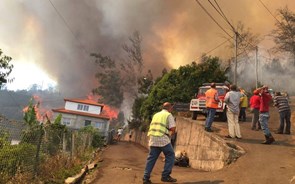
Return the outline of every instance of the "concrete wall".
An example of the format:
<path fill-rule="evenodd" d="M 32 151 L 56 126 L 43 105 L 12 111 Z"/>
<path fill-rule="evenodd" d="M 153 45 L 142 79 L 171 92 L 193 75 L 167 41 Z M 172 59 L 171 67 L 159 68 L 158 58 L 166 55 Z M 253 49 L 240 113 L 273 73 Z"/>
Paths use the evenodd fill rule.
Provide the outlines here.
<path fill-rule="evenodd" d="M 222 169 L 225 166 L 233 162 L 245 152 L 242 148 L 232 144 L 228 143 L 223 139 L 213 133 L 209 133 L 205 131 L 203 125 L 199 124 L 195 121 L 193 121 L 187 118 L 177 116 L 177 138 L 175 147 L 175 151 L 185 151 L 190 161 L 190 166 L 195 169 L 206 171 L 210 171 Z M 139 131 L 135 131 L 132 137 L 132 141 L 140 144 L 148 148 L 148 138 L 145 133 Z"/>
<path fill-rule="evenodd" d="M 206 171 L 217 170 L 221 169 L 235 160 L 244 153 L 243 149 L 235 145 L 227 143 L 224 139 L 220 138 L 218 135 L 204 131 L 204 127 L 196 122 L 186 118 L 181 117 L 177 117 L 177 138 L 175 150 L 178 151 L 185 151 L 190 160 L 190 166 L 193 168 L 202 170 Z"/>

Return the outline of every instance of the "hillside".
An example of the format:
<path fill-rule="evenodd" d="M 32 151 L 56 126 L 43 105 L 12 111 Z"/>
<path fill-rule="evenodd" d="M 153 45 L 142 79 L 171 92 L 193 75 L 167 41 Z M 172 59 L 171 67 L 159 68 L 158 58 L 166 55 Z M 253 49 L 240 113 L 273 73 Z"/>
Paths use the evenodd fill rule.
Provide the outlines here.
<path fill-rule="evenodd" d="M 24 90 L 18 91 L 14 91 L 0 90 L 0 115 L 4 115 L 7 119 L 16 120 L 22 120 L 23 116 L 23 111 L 24 107 L 28 106 L 30 99 L 35 95 L 39 97 L 40 97 L 41 101 L 42 108 L 48 109 L 49 110 L 53 108 L 62 107 L 64 104 L 64 99 L 59 93 L 55 93 L 46 91 L 28 91 Z"/>

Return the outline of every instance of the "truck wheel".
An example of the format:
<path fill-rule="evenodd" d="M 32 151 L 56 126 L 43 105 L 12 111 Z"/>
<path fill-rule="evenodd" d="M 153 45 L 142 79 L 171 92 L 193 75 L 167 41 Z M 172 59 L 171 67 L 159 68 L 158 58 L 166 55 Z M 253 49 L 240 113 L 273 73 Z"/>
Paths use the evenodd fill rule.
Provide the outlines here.
<path fill-rule="evenodd" d="M 198 115 L 196 111 L 193 111 L 192 120 L 196 120 L 197 119 L 197 115 Z"/>

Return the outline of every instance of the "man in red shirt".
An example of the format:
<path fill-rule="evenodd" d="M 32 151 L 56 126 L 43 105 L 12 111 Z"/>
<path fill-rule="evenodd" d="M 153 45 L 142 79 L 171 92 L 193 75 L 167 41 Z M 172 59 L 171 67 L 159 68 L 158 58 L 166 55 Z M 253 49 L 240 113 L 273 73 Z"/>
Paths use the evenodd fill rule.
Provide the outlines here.
<path fill-rule="evenodd" d="M 250 99 L 250 107 L 253 114 L 252 119 L 252 124 L 251 128 L 252 130 L 260 130 L 261 128 L 261 126 L 259 120 L 259 115 L 260 103 L 260 99 L 261 97 L 259 96 L 259 92 L 258 90 L 254 90 L 253 95 Z M 256 129 L 256 123 L 258 126 L 258 128 Z"/>
<path fill-rule="evenodd" d="M 262 144 L 270 144 L 274 142 L 275 140 L 271 134 L 269 129 L 268 126 L 268 121 L 270 116 L 269 115 L 269 105 L 272 99 L 272 97 L 269 93 L 268 91 L 268 87 L 266 86 L 264 86 L 261 88 L 256 89 L 259 91 L 261 96 L 260 103 L 260 107 L 259 111 L 260 111 L 259 117 L 259 121 L 261 125 L 263 131 L 266 139 Z"/>

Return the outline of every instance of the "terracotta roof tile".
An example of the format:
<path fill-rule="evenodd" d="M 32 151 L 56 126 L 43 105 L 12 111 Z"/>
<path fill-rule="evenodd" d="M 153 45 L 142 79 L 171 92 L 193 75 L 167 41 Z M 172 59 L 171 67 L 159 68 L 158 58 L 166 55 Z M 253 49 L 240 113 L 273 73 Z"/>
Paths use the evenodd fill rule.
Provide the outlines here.
<path fill-rule="evenodd" d="M 74 102 L 78 103 L 82 103 L 92 105 L 99 106 L 103 107 L 104 105 L 105 104 L 101 104 L 96 102 L 92 100 L 86 99 L 64 99 L 64 101 Z"/>

